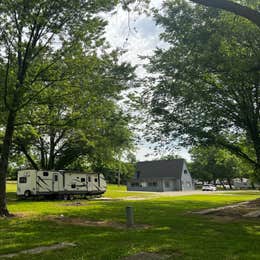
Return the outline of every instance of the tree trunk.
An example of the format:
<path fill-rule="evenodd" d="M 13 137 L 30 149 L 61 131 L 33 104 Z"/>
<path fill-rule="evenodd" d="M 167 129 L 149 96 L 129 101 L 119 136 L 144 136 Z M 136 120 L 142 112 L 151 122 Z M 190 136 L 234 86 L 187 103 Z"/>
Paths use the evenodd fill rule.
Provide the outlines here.
<path fill-rule="evenodd" d="M 249 20 L 259 27 L 260 29 L 260 12 L 257 11 L 245 6 L 243 6 L 239 4 L 232 1 L 226 0 L 190 0 L 193 2 L 207 6 L 217 8 L 228 11 L 245 18 Z"/>
<path fill-rule="evenodd" d="M 223 181 L 221 179 L 220 182 L 224 190 L 226 190 L 226 187 Z"/>
<path fill-rule="evenodd" d="M 231 180 L 230 178 L 227 178 L 227 181 L 231 190 L 233 189 L 232 185 Z"/>
<path fill-rule="evenodd" d="M 255 147 L 256 155 L 256 162 L 255 171 L 255 175 L 258 181 L 260 182 L 260 146 L 258 143 Z"/>
<path fill-rule="evenodd" d="M 10 111 L 8 116 L 6 128 L 4 138 L 2 149 L 2 152 L 0 162 L 0 216 L 8 216 L 10 215 L 7 208 L 6 197 L 6 180 L 8 168 L 9 157 L 12 141 L 12 139 L 14 131 L 14 125 L 16 114 L 14 111 Z"/>
<path fill-rule="evenodd" d="M 35 161 L 33 159 L 28 152 L 25 146 L 21 143 L 18 145 L 20 145 L 20 149 L 26 157 L 28 161 L 29 161 L 31 165 L 35 170 L 39 170 L 39 168 Z"/>
<path fill-rule="evenodd" d="M 55 130 L 54 132 L 52 128 L 50 131 L 50 144 L 49 157 L 48 166 L 48 170 L 52 170 L 54 169 L 55 153 Z"/>
<path fill-rule="evenodd" d="M 39 142 L 40 140 L 40 150 L 41 164 L 41 169 L 46 169 L 46 162 L 45 157 L 44 146 L 44 142 L 40 136 Z"/>

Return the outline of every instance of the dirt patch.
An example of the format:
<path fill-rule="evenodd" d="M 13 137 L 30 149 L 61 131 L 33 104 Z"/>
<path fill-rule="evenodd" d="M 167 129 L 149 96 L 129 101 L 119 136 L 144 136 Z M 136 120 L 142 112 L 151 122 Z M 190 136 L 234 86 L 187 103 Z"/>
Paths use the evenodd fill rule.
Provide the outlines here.
<path fill-rule="evenodd" d="M 139 201 L 151 199 L 158 198 L 154 196 L 152 197 L 142 197 L 128 196 L 130 197 L 125 197 L 119 198 L 120 200 L 125 201 Z"/>
<path fill-rule="evenodd" d="M 102 197 L 100 198 L 95 198 L 92 200 L 99 201 L 106 201 L 104 202 L 109 201 L 107 202 L 112 201 L 120 201 L 120 198 L 112 198 L 106 197 Z"/>
<path fill-rule="evenodd" d="M 76 201 L 76 202 L 67 203 L 61 204 L 59 205 L 62 206 L 73 206 L 77 207 L 82 206 L 88 206 L 88 204 Z"/>
<path fill-rule="evenodd" d="M 43 219 L 55 222 L 59 224 L 66 224 L 82 226 L 104 227 L 111 227 L 117 229 L 128 229 L 127 225 L 123 223 L 108 221 L 100 221 L 88 220 L 81 218 L 68 217 L 60 216 L 48 216 Z M 138 224 L 137 224 L 132 227 L 132 228 L 139 229 L 147 229 L 151 227 L 150 225 Z"/>
<path fill-rule="evenodd" d="M 203 210 L 198 212 L 192 212 L 194 213 L 202 215 L 207 215 L 211 216 L 216 217 L 217 220 L 221 217 L 226 220 L 230 220 L 242 218 L 260 218 L 260 198 L 252 201 L 243 202 L 223 207 L 216 208 Z"/>
<path fill-rule="evenodd" d="M 62 243 L 50 245 L 51 246 L 43 246 L 21 251 L 16 253 L 0 255 L 0 258 L 12 258 L 17 256 L 21 254 L 38 254 L 46 251 L 50 251 L 54 250 L 61 249 L 69 247 L 74 247 L 77 245 L 73 243 L 62 242 Z"/>
<path fill-rule="evenodd" d="M 181 252 L 177 251 L 168 251 L 167 249 L 167 252 L 140 252 L 136 254 L 125 257 L 120 260 L 163 260 L 178 259 L 176 258 L 181 259 L 183 258 L 183 254 Z"/>
<path fill-rule="evenodd" d="M 11 214 L 7 217 L 9 218 L 24 218 L 36 216 L 37 215 L 33 212 L 16 212 L 18 213 Z M 5 216 L 4 218 L 6 218 Z"/>
<path fill-rule="evenodd" d="M 163 255 L 156 253 L 140 252 L 142 253 L 140 253 L 126 257 L 122 258 L 122 260 L 162 260 L 169 259 L 170 256 L 168 255 Z"/>
<path fill-rule="evenodd" d="M 149 196 L 145 197 L 144 195 L 144 197 L 130 196 L 125 196 L 127 197 L 123 197 L 111 198 L 105 197 L 93 199 L 93 200 L 100 201 L 130 201 L 147 200 L 161 197 L 159 196 Z"/>
<path fill-rule="evenodd" d="M 254 207 L 252 208 L 256 207 L 259 207 L 260 209 L 260 198 L 258 198 L 258 199 L 250 201 L 248 201 L 248 207 Z"/>

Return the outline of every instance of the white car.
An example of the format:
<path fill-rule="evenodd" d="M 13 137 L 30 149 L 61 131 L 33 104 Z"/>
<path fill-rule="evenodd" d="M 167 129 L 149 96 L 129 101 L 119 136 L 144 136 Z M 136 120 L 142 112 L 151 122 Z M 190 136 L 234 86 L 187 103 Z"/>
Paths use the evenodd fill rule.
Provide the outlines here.
<path fill-rule="evenodd" d="M 202 191 L 216 191 L 217 190 L 216 186 L 215 186 L 211 184 L 205 184 L 204 186 L 203 184 Z"/>

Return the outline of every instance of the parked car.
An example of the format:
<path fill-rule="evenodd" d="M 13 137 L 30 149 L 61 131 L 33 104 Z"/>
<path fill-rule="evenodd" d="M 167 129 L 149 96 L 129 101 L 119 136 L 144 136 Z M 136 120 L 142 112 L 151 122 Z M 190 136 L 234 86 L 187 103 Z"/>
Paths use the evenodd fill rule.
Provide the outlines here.
<path fill-rule="evenodd" d="M 205 184 L 204 186 L 203 184 L 202 191 L 216 191 L 217 190 L 216 186 L 215 186 L 211 184 Z"/>

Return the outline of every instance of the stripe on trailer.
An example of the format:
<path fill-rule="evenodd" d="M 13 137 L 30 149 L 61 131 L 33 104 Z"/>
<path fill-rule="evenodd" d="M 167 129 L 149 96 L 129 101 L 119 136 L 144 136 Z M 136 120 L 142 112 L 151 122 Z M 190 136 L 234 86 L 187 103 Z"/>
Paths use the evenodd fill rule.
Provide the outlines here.
<path fill-rule="evenodd" d="M 101 189 L 99 188 L 100 187 L 95 184 L 92 184 L 98 189 L 96 190 L 101 191 Z"/>
<path fill-rule="evenodd" d="M 43 185 L 42 187 L 38 181 L 36 181 L 36 184 L 42 188 L 44 188 Z"/>
<path fill-rule="evenodd" d="M 48 186 L 48 184 L 39 176 L 38 175 L 39 180 L 43 182 L 46 186 Z M 46 187 L 45 187 L 47 190 L 51 192 L 52 190 L 47 187 Z M 43 187 L 41 187 L 43 188 L 45 188 Z"/>

